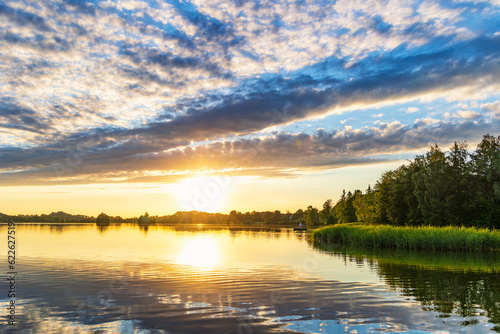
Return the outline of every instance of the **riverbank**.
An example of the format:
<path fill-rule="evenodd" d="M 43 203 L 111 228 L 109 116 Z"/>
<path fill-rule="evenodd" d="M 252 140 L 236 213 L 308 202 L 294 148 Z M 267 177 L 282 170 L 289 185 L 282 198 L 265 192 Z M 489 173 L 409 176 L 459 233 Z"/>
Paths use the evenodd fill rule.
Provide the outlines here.
<path fill-rule="evenodd" d="M 458 251 L 487 252 L 500 250 L 500 232 L 486 229 L 482 229 L 459 227 L 434 227 L 430 226 L 418 227 L 398 227 L 386 225 L 338 224 L 317 229 L 311 233 L 313 242 L 322 244 L 326 243 L 346 245 L 353 245 L 378 249 L 388 248 L 397 249 L 407 249 L 441 251 Z"/>

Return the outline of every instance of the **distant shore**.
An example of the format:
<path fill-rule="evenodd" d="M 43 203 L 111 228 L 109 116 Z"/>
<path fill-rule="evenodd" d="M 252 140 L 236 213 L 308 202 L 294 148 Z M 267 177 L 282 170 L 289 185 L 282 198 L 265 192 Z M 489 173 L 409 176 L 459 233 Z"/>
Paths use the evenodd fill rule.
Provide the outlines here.
<path fill-rule="evenodd" d="M 328 244 L 353 245 L 378 249 L 386 248 L 408 250 L 455 251 L 478 252 L 483 252 L 500 251 L 500 231 L 494 230 L 459 227 L 435 227 L 431 226 L 415 227 L 398 227 L 387 225 L 338 224 L 330 226 L 323 227 L 311 232 L 312 241 L 317 244 Z"/>

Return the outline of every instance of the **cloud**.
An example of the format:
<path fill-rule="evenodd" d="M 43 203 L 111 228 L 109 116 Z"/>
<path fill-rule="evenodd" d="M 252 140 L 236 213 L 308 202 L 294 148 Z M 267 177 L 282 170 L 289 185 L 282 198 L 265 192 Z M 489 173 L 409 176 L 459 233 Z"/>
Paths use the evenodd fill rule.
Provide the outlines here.
<path fill-rule="evenodd" d="M 500 118 L 500 101 L 495 101 L 497 102 L 490 103 L 486 103 L 481 105 L 481 109 L 483 112 L 484 113 L 489 113 L 495 118 Z"/>
<path fill-rule="evenodd" d="M 39 119 L 35 111 L 20 105 L 18 105 L 8 99 L 0 100 L 0 128 L 8 128 L 15 129 L 42 134 L 43 132 L 51 127 L 51 121 Z"/>
<path fill-rule="evenodd" d="M 22 26 L 26 26 L 28 25 L 42 31 L 50 31 L 51 29 L 44 18 L 33 13 L 16 8 L 9 7 L 3 3 L 0 3 L 0 16 L 2 16 L 13 23 Z"/>
<path fill-rule="evenodd" d="M 105 137 L 96 136 L 93 142 L 84 143 L 76 147 L 70 147 L 49 166 L 39 164 L 47 159 L 34 150 L 27 152 L 37 156 L 32 160 L 31 169 L 13 170 L 20 167 L 12 164 L 10 172 L 0 174 L 0 179 L 4 184 L 17 183 L 38 184 L 120 182 L 174 182 L 191 171 L 223 171 L 232 175 L 243 175 L 292 176 L 303 172 L 341 167 L 351 165 L 379 162 L 391 156 L 408 152 L 423 152 L 436 142 L 446 149 L 454 141 L 461 140 L 465 137 L 478 142 L 485 132 L 493 132 L 500 124 L 498 120 L 490 123 L 480 122 L 472 120 L 446 121 L 423 119 L 408 125 L 396 121 L 390 122 L 379 122 L 373 127 L 358 129 L 348 125 L 342 130 L 327 131 L 319 128 L 314 134 L 281 132 L 265 136 L 250 138 L 241 138 L 230 141 L 219 141 L 191 146 L 187 143 L 179 143 L 169 150 L 138 154 L 134 153 L 144 148 L 140 142 L 117 143 Z M 3 156 L 13 162 L 18 157 L 17 163 L 24 163 L 20 150 L 10 150 Z M 115 147 L 110 155 L 107 147 Z M 147 150 L 154 149 L 151 143 Z"/>
<path fill-rule="evenodd" d="M 263 161 L 268 161 L 266 150 L 281 156 L 273 147 L 291 149 L 292 142 L 307 146 L 304 132 L 284 134 L 281 128 L 295 122 L 323 117 L 327 115 L 354 113 L 342 119 L 363 119 L 356 110 L 416 101 L 438 110 L 433 103 L 442 98 L 466 99 L 479 96 L 481 101 L 497 96 L 500 83 L 500 36 L 496 35 L 495 7 L 488 4 L 457 3 L 453 4 L 400 2 L 387 4 L 376 1 L 338 1 L 332 4 L 312 0 L 306 6 L 294 1 L 259 3 L 250 1 L 226 2 L 208 0 L 178 1 L 153 1 L 93 2 L 66 0 L 33 4 L 29 1 L 5 1 L 0 7 L 0 67 L 0 143 L 2 157 L 0 167 L 2 171 L 24 170 L 36 180 L 53 179 L 53 164 L 71 165 L 73 150 L 85 162 L 74 166 L 64 175 L 82 183 L 87 174 L 129 179 L 134 167 L 172 154 L 167 163 L 148 167 L 167 171 L 192 165 L 203 165 L 207 155 L 190 153 L 187 146 L 213 142 L 214 147 L 232 137 L 231 151 L 255 142 L 248 138 L 277 130 L 276 138 L 259 141 Z M 352 122 L 340 132 L 353 140 L 345 152 L 353 153 L 358 145 L 370 147 L 367 137 L 375 144 L 386 145 L 378 136 L 397 136 L 398 131 L 423 135 L 462 122 L 475 121 L 473 137 L 491 127 L 470 103 L 470 107 L 452 115 L 450 110 L 436 111 L 431 118 L 407 121 L 419 108 L 411 107 L 393 123 L 376 123 L 378 127 L 368 130 Z M 327 159 L 329 146 L 320 146 L 319 142 L 348 142 L 337 132 L 323 130 L 313 135 L 310 160 L 316 166 L 336 166 Z M 496 120 L 498 112 L 483 101 L 482 106 Z M 223 163 L 227 157 L 207 147 L 207 151 Z M 355 155 L 338 160 L 338 164 L 363 158 Z M 245 168 L 275 168 L 273 164 Z M 23 175 L 9 172 L 7 178 Z M 139 171 L 145 171 L 146 167 L 135 167 Z M 401 125 L 412 123 L 414 128 Z"/>
<path fill-rule="evenodd" d="M 456 118 L 470 120 L 474 120 L 483 117 L 483 115 L 482 114 L 475 111 L 469 110 L 460 110 L 454 113 L 446 113 L 442 116 L 446 119 L 451 118 Z"/>
<path fill-rule="evenodd" d="M 471 120 L 479 118 L 483 116 L 479 113 L 474 111 L 468 110 L 461 110 L 463 111 L 458 111 L 456 114 L 457 117 L 464 119 Z"/>

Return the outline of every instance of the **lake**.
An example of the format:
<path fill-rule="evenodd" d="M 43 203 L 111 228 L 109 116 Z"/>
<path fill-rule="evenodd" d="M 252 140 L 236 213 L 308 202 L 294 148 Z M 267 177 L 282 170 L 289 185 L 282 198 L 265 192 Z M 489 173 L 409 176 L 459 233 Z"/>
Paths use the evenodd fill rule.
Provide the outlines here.
<path fill-rule="evenodd" d="M 376 252 L 334 248 L 316 249 L 308 243 L 306 234 L 288 229 L 207 229 L 203 226 L 179 227 L 152 226 L 148 228 L 126 225 L 101 228 L 91 225 L 59 225 L 17 224 L 16 229 L 16 327 L 9 326 L 6 320 L 9 312 L 7 246 L 7 225 L 0 226 L 4 259 L 0 267 L 2 278 L 0 331 L 18 333 L 331 333 L 475 333 L 500 331 L 500 262 L 495 255 Z"/>

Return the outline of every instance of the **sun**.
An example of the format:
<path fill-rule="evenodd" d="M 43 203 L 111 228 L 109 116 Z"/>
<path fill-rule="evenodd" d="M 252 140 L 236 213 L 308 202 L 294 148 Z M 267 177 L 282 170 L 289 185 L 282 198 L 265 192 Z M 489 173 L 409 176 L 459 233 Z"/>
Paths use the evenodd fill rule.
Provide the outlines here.
<path fill-rule="evenodd" d="M 202 269 L 212 269 L 220 262 L 220 253 L 214 239 L 207 236 L 200 236 L 186 240 L 180 253 L 177 257 L 177 263 L 183 265 L 187 265 L 201 268 Z"/>
<path fill-rule="evenodd" d="M 217 176 L 198 176 L 182 180 L 177 185 L 176 193 L 178 197 L 181 210 L 188 211 L 197 210 L 195 211 L 212 212 L 210 213 L 220 212 L 224 207 L 226 201 L 229 185 L 229 178 Z"/>

